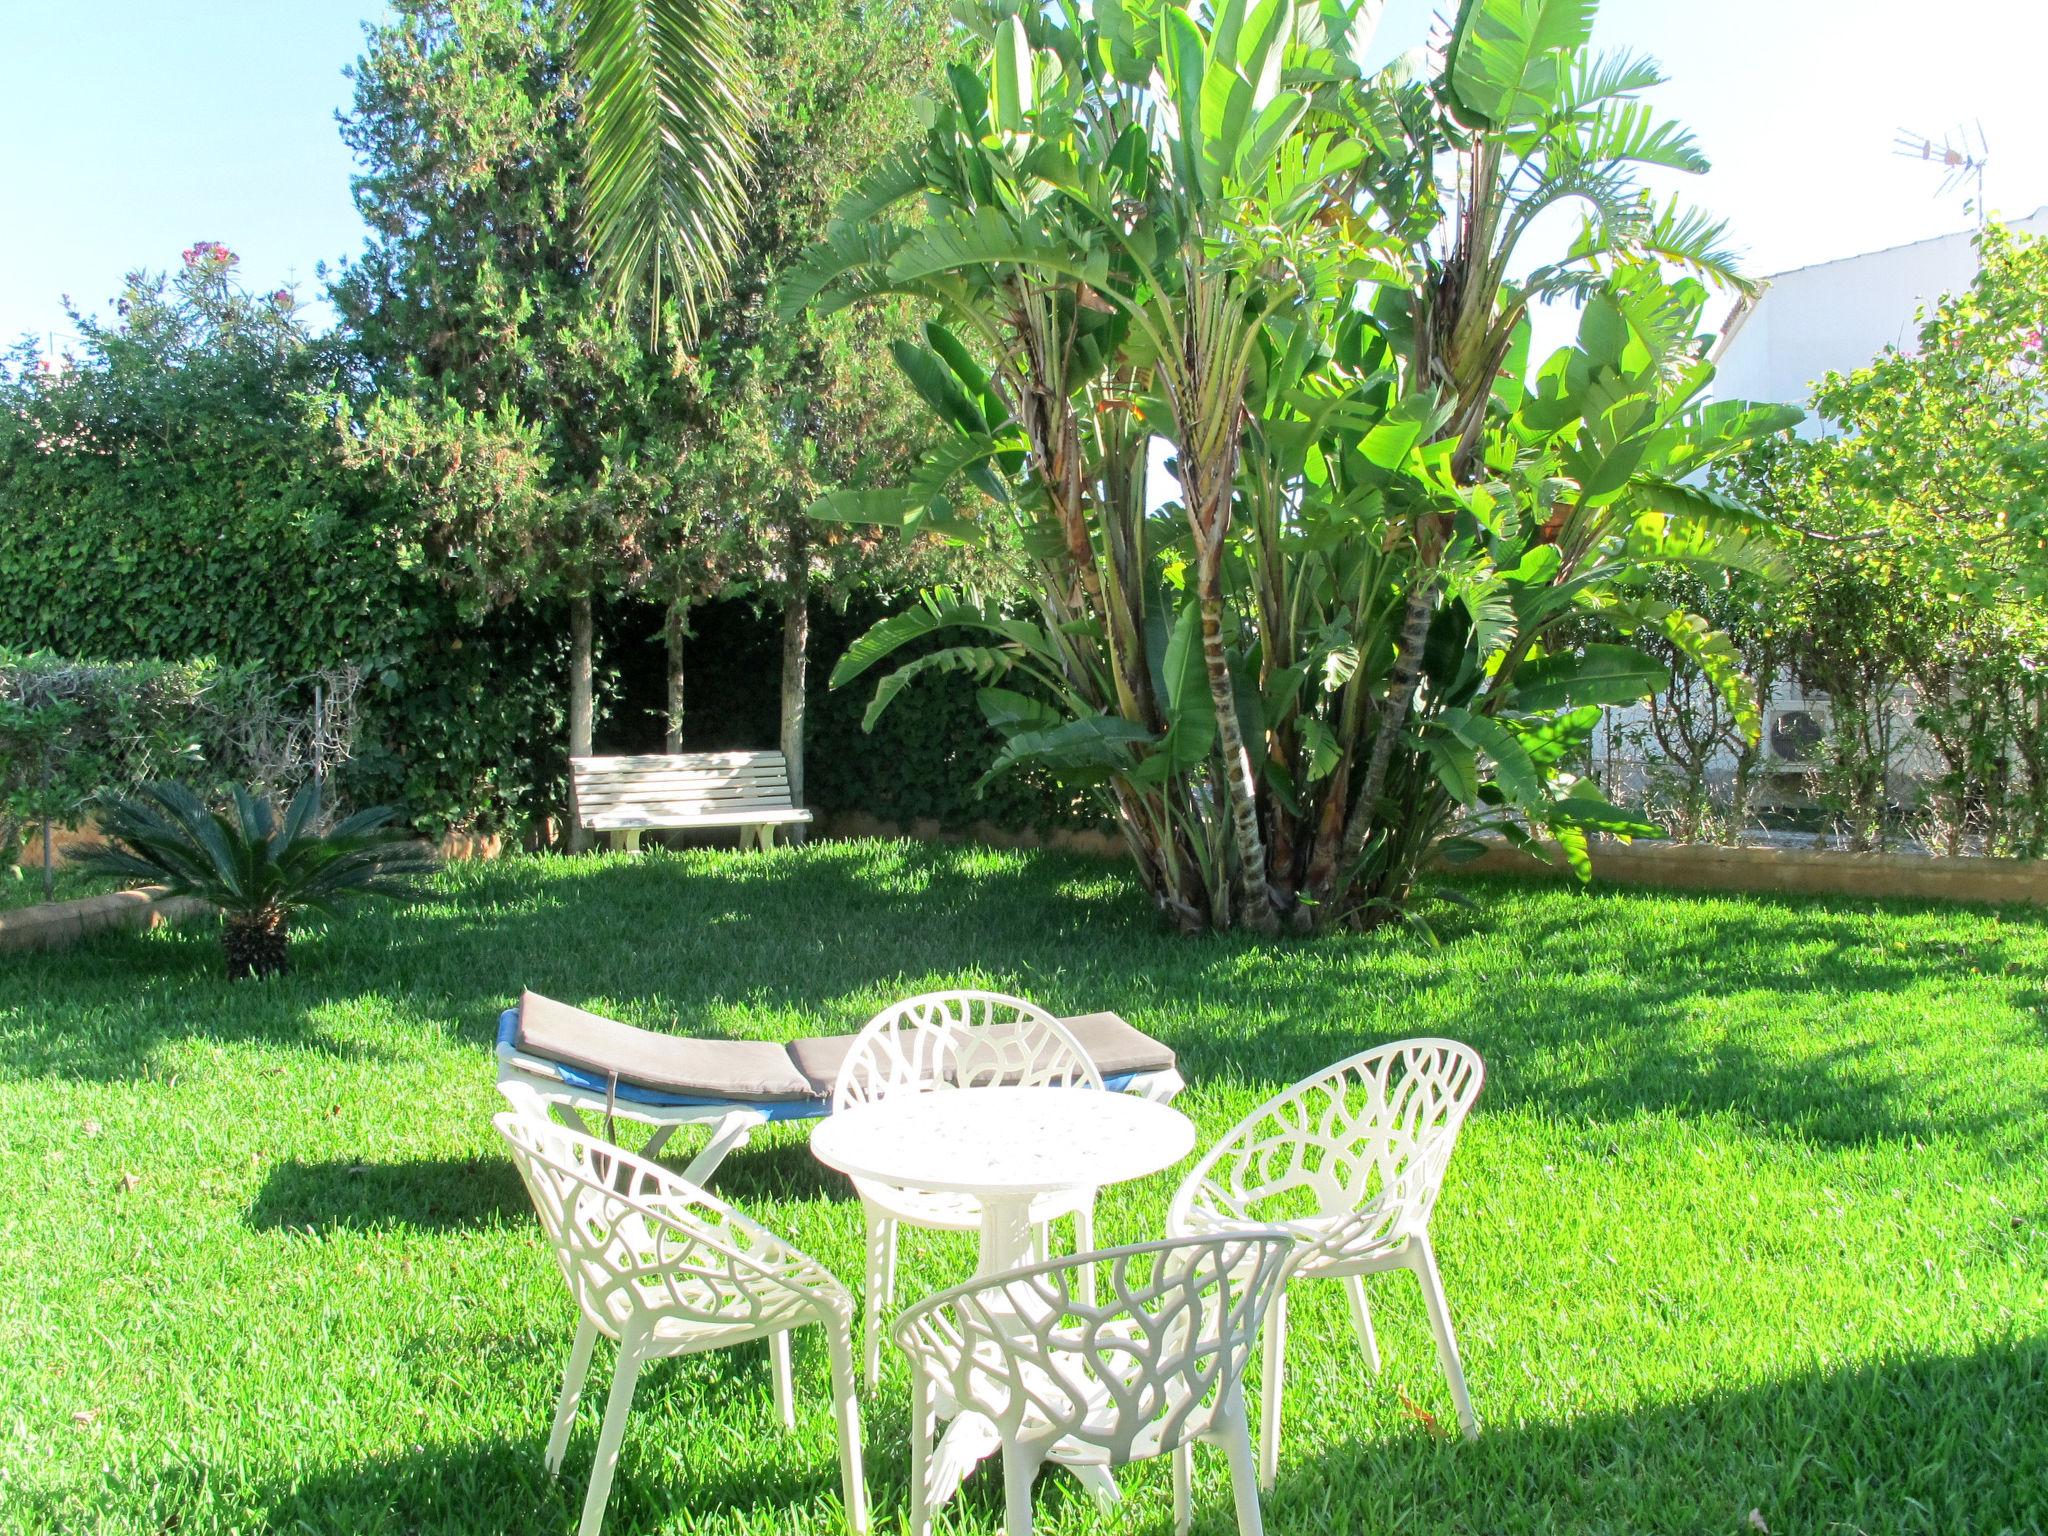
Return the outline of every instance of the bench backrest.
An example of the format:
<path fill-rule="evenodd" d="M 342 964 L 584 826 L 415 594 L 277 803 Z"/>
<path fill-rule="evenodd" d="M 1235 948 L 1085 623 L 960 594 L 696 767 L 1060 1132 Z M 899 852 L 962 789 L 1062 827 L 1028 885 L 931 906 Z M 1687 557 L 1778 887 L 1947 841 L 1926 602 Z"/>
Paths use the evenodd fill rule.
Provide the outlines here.
<path fill-rule="evenodd" d="M 580 824 L 596 828 L 617 817 L 658 825 L 671 818 L 681 826 L 699 818 L 757 810 L 788 810 L 792 807 L 785 756 L 779 751 L 575 757 L 571 759 L 573 809 Z"/>

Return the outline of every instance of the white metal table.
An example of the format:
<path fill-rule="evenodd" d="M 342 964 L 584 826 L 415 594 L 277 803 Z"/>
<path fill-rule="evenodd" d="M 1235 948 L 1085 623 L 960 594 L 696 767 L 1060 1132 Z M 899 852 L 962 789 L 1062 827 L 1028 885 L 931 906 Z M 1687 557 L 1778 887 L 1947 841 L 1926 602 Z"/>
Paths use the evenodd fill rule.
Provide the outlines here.
<path fill-rule="evenodd" d="M 1032 1205 L 1041 1196 L 1099 1188 L 1158 1172 L 1185 1158 L 1196 1142 L 1193 1123 L 1172 1107 L 1126 1094 L 1079 1088 L 991 1087 L 897 1095 L 841 1111 L 817 1126 L 810 1145 L 818 1160 L 859 1180 L 974 1197 L 982 1213 L 977 1275 L 996 1276 L 1034 1260 Z M 966 1473 L 998 1447 L 992 1424 L 972 1413 L 952 1418 L 933 1461 L 932 1507 L 943 1502 Z M 1105 1468 L 1074 1468 L 1098 1497 L 1115 1498 L 1115 1485 Z"/>

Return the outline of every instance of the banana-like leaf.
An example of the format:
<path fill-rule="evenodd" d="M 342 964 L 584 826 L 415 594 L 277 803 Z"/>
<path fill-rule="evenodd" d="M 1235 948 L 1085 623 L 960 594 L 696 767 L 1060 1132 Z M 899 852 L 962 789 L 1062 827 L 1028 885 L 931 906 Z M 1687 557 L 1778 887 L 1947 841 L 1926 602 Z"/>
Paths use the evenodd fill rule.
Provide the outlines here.
<path fill-rule="evenodd" d="M 1143 7 L 1131 0 L 1095 0 L 1093 15 L 1111 72 L 1124 85 L 1142 85 L 1149 80 L 1157 54 L 1157 27 Z"/>
<path fill-rule="evenodd" d="M 970 215 L 956 215 L 935 221 L 909 233 L 888 262 L 888 277 L 895 283 L 912 283 L 952 271 L 978 269 L 993 263 L 1030 263 L 1104 286 L 1107 281 L 1107 261 L 1100 256 L 1084 257 L 1039 225 L 1016 222 L 995 208 L 982 208 Z"/>
<path fill-rule="evenodd" d="M 1473 747 L 1457 737 L 1437 735 L 1429 738 L 1428 747 L 1431 769 L 1438 781 L 1459 805 L 1468 807 L 1478 802 L 1480 780 L 1477 756 Z"/>
<path fill-rule="evenodd" d="M 1784 557 L 1770 536 L 1741 529 L 1725 530 L 1716 519 L 1668 515 L 1652 511 L 1639 515 L 1625 537 L 1627 557 L 1639 564 L 1667 564 L 1689 566 L 1711 571 L 1737 570 L 1773 581 L 1783 579 L 1787 569 Z"/>
<path fill-rule="evenodd" d="M 862 731 L 871 732 L 892 702 L 916 679 L 928 672 L 970 674 L 982 683 L 1006 675 L 1015 662 L 1004 650 L 992 647 L 956 646 L 914 658 L 883 678 L 877 687 L 862 720 Z"/>
<path fill-rule="evenodd" d="M 1726 632 L 1713 629 L 1703 617 L 1670 607 L 1658 619 L 1660 629 L 1672 646 L 1696 665 L 1718 693 L 1745 739 L 1753 743 L 1760 738 L 1763 718 L 1757 683 L 1745 672 L 1732 638 Z"/>
<path fill-rule="evenodd" d="M 1602 797 L 1590 780 L 1581 779 L 1553 803 L 1549 819 L 1550 827 L 1571 826 L 1588 831 L 1599 831 L 1625 839 L 1660 836 L 1662 830 L 1639 814 L 1616 807 Z"/>
<path fill-rule="evenodd" d="M 1457 739 L 1493 761 L 1495 783 L 1510 802 L 1525 809 L 1540 809 L 1548 804 L 1541 775 L 1523 744 L 1504 724 L 1488 716 L 1477 715 L 1459 706 L 1443 710 L 1437 719 Z"/>
<path fill-rule="evenodd" d="M 782 276 L 776 294 L 777 313 L 786 321 L 793 321 L 812 308 L 825 315 L 891 288 L 888 272 L 890 261 L 909 235 L 904 227 L 882 220 L 855 225 L 836 226 L 795 265 Z"/>
<path fill-rule="evenodd" d="M 1011 13 L 997 28 L 992 54 L 991 111 L 995 127 L 1004 133 L 1022 133 L 1035 103 L 1035 83 L 1032 54 L 1021 16 Z"/>
<path fill-rule="evenodd" d="M 1552 823 L 1549 829 L 1566 862 L 1582 884 L 1590 882 L 1593 876 L 1593 868 L 1590 856 L 1590 841 L 1586 830 L 1575 822 Z"/>
<path fill-rule="evenodd" d="M 1046 731 L 1055 728 L 1066 718 L 1054 707 L 1040 700 L 1012 690 L 998 687 L 985 687 L 977 690 L 976 699 L 986 721 L 998 734 L 1007 737 L 1023 731 Z"/>
<path fill-rule="evenodd" d="M 989 426 L 977 402 L 969 395 L 953 372 L 935 352 L 920 347 L 907 339 L 899 338 L 890 343 L 892 354 L 899 368 L 916 391 L 942 418 L 964 433 L 984 434 Z"/>
<path fill-rule="evenodd" d="M 1597 0 L 1462 0 L 1453 30 L 1448 57 L 1448 74 L 1452 97 L 1463 112 L 1486 127 L 1499 128 L 1541 120 L 1568 87 L 1573 58 L 1590 40 Z"/>
<path fill-rule="evenodd" d="M 1703 174 L 1711 168 L 1707 157 L 1700 151 L 1690 131 L 1674 121 L 1658 117 L 1646 103 L 1623 100 L 1602 105 L 1591 121 L 1583 125 L 1571 147 L 1573 157 L 1596 163 L 1627 163 L 1653 165 L 1687 174 Z"/>
<path fill-rule="evenodd" d="M 1536 713 L 1575 705 L 1611 705 L 1637 702 L 1670 687 L 1670 669 L 1632 646 L 1594 642 L 1574 651 L 1561 652 L 1526 662 L 1513 677 L 1514 706 Z"/>
<path fill-rule="evenodd" d="M 1209 754 L 1217 737 L 1218 721 L 1204 657 L 1198 600 L 1191 598 L 1182 606 L 1166 646 L 1163 677 L 1169 725 L 1162 749 L 1173 771 L 1184 771 L 1200 764 Z"/>
<path fill-rule="evenodd" d="M 975 787 L 978 792 L 1002 773 L 1023 763 L 1040 763 L 1064 782 L 1079 785 L 1101 782 L 1132 767 L 1134 746 L 1154 740 L 1151 732 L 1132 722 L 1112 715 L 1086 715 L 1048 730 L 1022 732 L 1010 738 Z"/>
<path fill-rule="evenodd" d="M 925 499 L 915 492 L 904 489 L 878 489 L 842 488 L 818 497 L 807 509 L 807 516 L 818 521 L 897 527 L 905 526 L 911 516 L 925 505 Z"/>
<path fill-rule="evenodd" d="M 892 207 L 923 190 L 925 186 L 924 163 L 921 145 L 905 145 L 886 152 L 868 169 L 834 207 L 827 234 L 864 228 Z"/>

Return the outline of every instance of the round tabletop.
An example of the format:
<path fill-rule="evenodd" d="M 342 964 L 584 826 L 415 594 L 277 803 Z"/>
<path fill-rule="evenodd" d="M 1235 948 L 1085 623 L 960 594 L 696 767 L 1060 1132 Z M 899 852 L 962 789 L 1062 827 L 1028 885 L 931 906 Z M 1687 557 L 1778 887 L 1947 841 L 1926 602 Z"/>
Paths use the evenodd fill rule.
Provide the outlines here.
<path fill-rule="evenodd" d="M 1195 1128 L 1186 1116 L 1168 1106 L 1133 1095 L 1082 1088 L 995 1086 L 901 1095 L 835 1112 L 814 1129 L 810 1147 L 822 1162 L 852 1176 L 904 1187 L 983 1196 L 1028 1195 L 1100 1187 L 1156 1172 L 1181 1160 L 1194 1148 Z"/>

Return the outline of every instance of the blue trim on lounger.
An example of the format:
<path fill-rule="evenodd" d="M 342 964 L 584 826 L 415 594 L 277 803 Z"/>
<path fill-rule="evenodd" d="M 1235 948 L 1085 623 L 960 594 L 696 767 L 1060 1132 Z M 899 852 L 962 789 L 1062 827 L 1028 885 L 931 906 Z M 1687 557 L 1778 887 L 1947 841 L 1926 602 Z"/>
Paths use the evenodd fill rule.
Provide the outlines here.
<path fill-rule="evenodd" d="M 770 1101 L 692 1096 L 664 1092 L 621 1082 L 615 1093 L 616 1102 L 661 1107 L 744 1108 L 758 1111 L 770 1122 L 824 1117 L 831 1112 L 830 1100 L 819 1098 Z M 599 1094 L 607 1092 L 606 1076 L 528 1051 L 522 1053 L 547 1064 L 566 1085 Z M 500 1013 L 497 1046 L 517 1050 L 518 1007 L 514 1006 Z M 1105 1087 L 1112 1091 L 1126 1091 L 1138 1078 L 1151 1074 L 1131 1073 L 1105 1079 Z"/>

